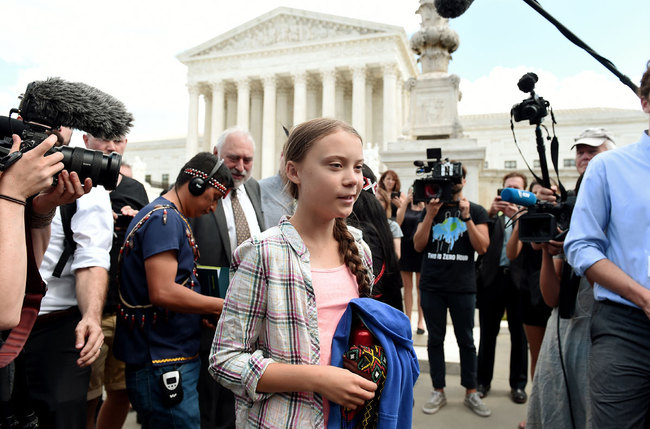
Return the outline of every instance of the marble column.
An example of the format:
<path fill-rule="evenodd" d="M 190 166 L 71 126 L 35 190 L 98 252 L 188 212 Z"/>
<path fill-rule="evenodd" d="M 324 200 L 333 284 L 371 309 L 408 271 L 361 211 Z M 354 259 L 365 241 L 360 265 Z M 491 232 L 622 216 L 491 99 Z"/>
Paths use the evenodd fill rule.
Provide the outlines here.
<path fill-rule="evenodd" d="M 383 141 L 381 146 L 384 151 L 387 147 L 386 144 L 390 141 L 395 141 L 397 136 L 396 116 L 397 108 L 396 86 L 398 70 L 395 64 L 389 64 L 384 66 L 383 71 Z"/>
<path fill-rule="evenodd" d="M 248 78 L 242 78 L 236 82 L 237 86 L 237 126 L 241 127 L 248 130 L 250 125 L 249 119 L 250 113 L 250 82 Z"/>
<path fill-rule="evenodd" d="M 298 125 L 307 119 L 307 94 L 306 73 L 300 72 L 293 75 L 294 85 L 294 98 L 293 121 L 292 126 Z"/>
<path fill-rule="evenodd" d="M 352 125 L 362 137 L 365 141 L 368 136 L 366 134 L 366 71 L 364 66 L 352 68 Z"/>
<path fill-rule="evenodd" d="M 267 177 L 276 173 L 275 168 L 275 155 L 276 151 L 275 146 L 276 106 L 276 79 L 274 75 L 263 77 L 263 88 L 264 92 L 263 109 L 262 149 L 262 152 L 258 158 L 262 163 L 261 178 Z"/>
<path fill-rule="evenodd" d="M 201 146 L 200 151 L 210 151 L 211 145 L 211 125 L 213 102 L 212 96 L 211 92 L 204 92 L 203 95 L 205 104 L 204 119 L 204 127 L 203 138 Z"/>
<path fill-rule="evenodd" d="M 327 117 L 334 118 L 336 113 L 335 111 L 336 107 L 336 69 L 322 70 L 322 116 Z"/>
<path fill-rule="evenodd" d="M 364 108 L 365 108 L 365 137 L 363 134 L 364 142 L 372 142 L 376 143 L 374 134 L 373 125 L 373 92 L 374 80 L 370 79 L 366 79 L 365 90 L 365 100 L 366 100 Z"/>
<path fill-rule="evenodd" d="M 226 128 L 234 127 L 237 123 L 237 94 L 234 92 L 229 92 L 226 98 Z"/>
<path fill-rule="evenodd" d="M 209 151 L 212 151 L 212 147 L 216 144 L 218 138 L 225 129 L 224 122 L 225 117 L 224 102 L 225 102 L 224 95 L 224 85 L 223 81 L 214 81 L 211 85 L 212 93 L 211 126 L 210 130 L 211 130 L 210 146 Z"/>
<path fill-rule="evenodd" d="M 198 125 L 199 103 L 199 87 L 195 84 L 188 85 L 189 97 L 188 132 L 186 144 L 186 150 L 185 157 L 187 161 L 198 152 Z"/>

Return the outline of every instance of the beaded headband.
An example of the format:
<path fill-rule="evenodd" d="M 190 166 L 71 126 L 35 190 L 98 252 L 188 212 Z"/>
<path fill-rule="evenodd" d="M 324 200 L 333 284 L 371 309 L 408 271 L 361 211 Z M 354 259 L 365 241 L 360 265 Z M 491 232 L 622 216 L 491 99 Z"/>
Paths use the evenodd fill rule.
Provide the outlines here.
<path fill-rule="evenodd" d="M 370 178 L 364 176 L 363 179 L 363 186 L 362 190 L 367 191 L 369 191 L 373 193 L 373 195 L 376 194 L 376 190 L 378 185 L 377 182 L 373 182 Z"/>
<path fill-rule="evenodd" d="M 210 185 L 222 192 L 223 196 L 221 197 L 224 198 L 228 194 L 229 190 L 223 185 L 214 178 L 209 178 L 208 183 Z M 208 174 L 199 170 L 192 168 L 187 168 L 183 170 L 184 173 L 194 177 L 198 177 L 204 179 L 208 179 Z"/>

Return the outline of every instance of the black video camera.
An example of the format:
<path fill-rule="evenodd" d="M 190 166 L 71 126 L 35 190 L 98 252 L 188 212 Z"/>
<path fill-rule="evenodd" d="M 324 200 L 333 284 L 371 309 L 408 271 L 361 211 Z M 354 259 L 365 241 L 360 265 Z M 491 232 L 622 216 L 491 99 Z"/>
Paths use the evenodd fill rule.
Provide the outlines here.
<path fill-rule="evenodd" d="M 538 76 L 534 73 L 530 72 L 522 76 L 517 84 L 519 89 L 523 92 L 530 93 L 530 97 L 524 100 L 520 103 L 513 106 L 511 110 L 511 115 L 517 123 L 518 122 L 528 120 L 531 125 L 536 124 L 540 124 L 543 118 L 547 116 L 549 103 L 547 101 L 535 94 L 534 90 L 535 84 L 538 80 Z"/>
<path fill-rule="evenodd" d="M 47 152 L 46 156 L 57 151 L 63 153 L 64 157 L 62 161 L 66 170 L 77 173 L 82 183 L 88 177 L 92 179 L 93 186 L 101 185 L 108 190 L 114 190 L 117 184 L 121 162 L 121 156 L 116 153 L 105 155 L 100 151 L 91 150 L 79 147 L 60 146 L 54 147 Z M 24 153 L 34 148 L 44 140 L 52 129 L 59 127 L 39 124 L 11 118 L 11 113 L 18 113 L 18 109 L 11 109 L 9 117 L 0 116 L 0 162 L 9 154 L 13 143 L 11 134 L 17 134 L 22 140 L 20 152 Z"/>
<path fill-rule="evenodd" d="M 433 198 L 438 198 L 441 202 L 448 203 L 453 202 L 454 186 L 462 183 L 463 174 L 461 162 L 450 162 L 448 158 L 441 162 L 441 148 L 427 148 L 427 161 L 413 161 L 416 168 L 416 175 L 422 175 L 430 173 L 427 177 L 416 179 L 413 184 L 413 203 L 426 202 Z"/>
<path fill-rule="evenodd" d="M 528 211 L 519 218 L 519 240 L 523 242 L 532 242 L 541 243 L 551 241 L 549 240 L 563 241 L 565 236 L 568 231 L 571 217 L 575 203 L 575 196 L 570 196 L 566 201 L 555 204 L 543 201 L 539 201 L 534 205 L 528 208 Z"/>

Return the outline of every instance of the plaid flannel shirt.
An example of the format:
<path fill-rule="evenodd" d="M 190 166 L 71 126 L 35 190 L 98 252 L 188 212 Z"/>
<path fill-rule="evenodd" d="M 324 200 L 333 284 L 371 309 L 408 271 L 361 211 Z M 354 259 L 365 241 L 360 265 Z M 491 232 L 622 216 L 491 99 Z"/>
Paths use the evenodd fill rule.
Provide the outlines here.
<path fill-rule="evenodd" d="M 320 348 L 316 302 L 312 284 L 309 253 L 299 234 L 287 219 L 283 218 L 280 224 L 244 242 L 234 251 L 231 269 L 231 280 L 220 319 L 218 323 L 209 361 L 209 371 L 217 381 L 235 393 L 237 427 L 271 428 L 280 427 L 321 428 L 324 424 L 321 396 L 313 392 L 261 393 L 256 392 L 258 381 L 269 364 L 274 363 L 320 365 Z M 356 242 L 372 282 L 372 260 L 370 251 L 357 229 L 348 227 Z"/>

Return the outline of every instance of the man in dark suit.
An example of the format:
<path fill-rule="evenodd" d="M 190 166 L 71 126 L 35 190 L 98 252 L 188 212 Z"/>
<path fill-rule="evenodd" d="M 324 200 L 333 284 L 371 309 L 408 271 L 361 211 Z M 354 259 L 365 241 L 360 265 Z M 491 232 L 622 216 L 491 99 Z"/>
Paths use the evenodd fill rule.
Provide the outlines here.
<path fill-rule="evenodd" d="M 218 267 L 227 273 L 220 272 L 219 276 L 227 275 L 233 251 L 241 242 L 265 229 L 259 183 L 250 176 L 253 166 L 255 145 L 252 136 L 247 131 L 240 128 L 230 128 L 220 136 L 214 149 L 214 154 L 224 160 L 225 165 L 229 168 L 236 187 L 222 201 L 214 212 L 202 216 L 191 221 L 191 226 L 201 254 L 198 261 L 199 266 Z M 232 393 L 214 381 L 207 371 L 208 357 L 214 335 L 214 326 L 206 320 L 203 327 L 200 352 L 201 358 L 201 370 L 198 387 L 202 429 L 227 428 L 235 428 L 234 397 Z"/>
<path fill-rule="evenodd" d="M 505 254 L 506 245 L 513 227 L 508 224 L 511 218 L 518 210 L 517 206 L 502 200 L 498 195 L 494 200 L 488 212 L 492 221 L 490 227 L 490 244 L 486 253 L 481 259 L 478 266 L 477 306 L 479 310 L 480 334 L 480 341 L 477 364 L 477 372 L 478 392 L 481 397 L 487 396 L 493 375 L 496 341 L 504 311 L 506 312 L 511 341 L 510 366 L 509 380 L 512 400 L 516 403 L 525 403 L 527 399 L 525 388 L 527 381 L 527 343 L 523 327 L 518 288 L 514 281 L 510 268 L 510 262 Z M 504 187 L 526 190 L 526 177 L 517 171 L 506 175 L 503 180 Z"/>

